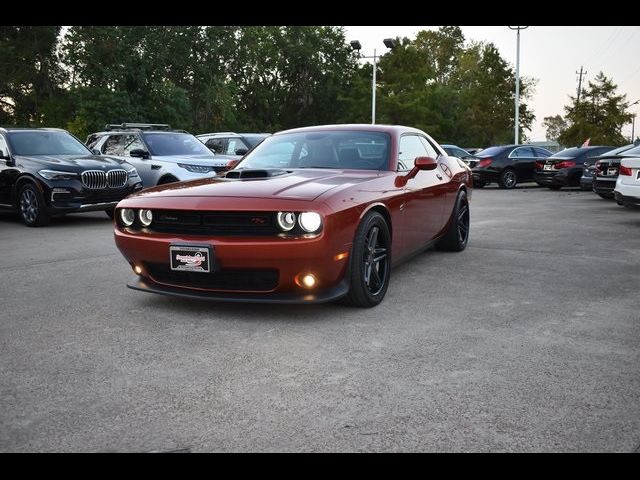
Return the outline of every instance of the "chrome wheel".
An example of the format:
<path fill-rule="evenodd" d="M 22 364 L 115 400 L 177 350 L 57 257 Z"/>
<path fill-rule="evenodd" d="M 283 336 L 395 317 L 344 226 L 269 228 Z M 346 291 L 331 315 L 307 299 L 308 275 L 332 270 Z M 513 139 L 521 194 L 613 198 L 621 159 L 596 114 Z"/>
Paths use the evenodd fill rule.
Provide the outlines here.
<path fill-rule="evenodd" d="M 365 286 L 371 295 L 377 295 L 382 291 L 386 284 L 388 277 L 389 262 L 388 261 L 388 245 L 386 245 L 383 238 L 379 234 L 380 230 L 378 226 L 373 226 L 368 232 L 365 240 L 364 257 L 363 259 L 364 263 L 363 273 Z"/>
<path fill-rule="evenodd" d="M 22 192 L 20 200 L 20 209 L 22 216 L 26 223 L 31 224 L 35 223 L 38 216 L 39 211 L 39 207 L 38 200 L 34 191 L 30 188 L 25 188 Z"/>

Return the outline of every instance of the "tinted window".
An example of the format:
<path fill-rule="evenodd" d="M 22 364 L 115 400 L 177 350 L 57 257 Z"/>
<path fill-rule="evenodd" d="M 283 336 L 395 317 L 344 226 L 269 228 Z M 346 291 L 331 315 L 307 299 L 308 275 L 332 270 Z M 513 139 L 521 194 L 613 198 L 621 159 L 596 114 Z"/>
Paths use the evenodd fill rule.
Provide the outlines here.
<path fill-rule="evenodd" d="M 82 143 L 66 132 L 48 131 L 29 131 L 27 132 L 10 132 L 8 135 L 8 140 L 14 154 L 19 155 L 86 155 L 91 153 Z"/>
<path fill-rule="evenodd" d="M 220 154 L 224 151 L 225 140 L 221 138 L 209 138 L 205 143 L 206 146 L 211 150 L 216 153 Z"/>
<path fill-rule="evenodd" d="M 542 148 L 537 147 L 533 147 L 535 153 L 538 157 L 545 158 L 549 157 L 552 153 Z"/>
<path fill-rule="evenodd" d="M 415 135 L 407 135 L 402 137 L 401 138 L 399 148 L 400 148 L 398 162 L 398 170 L 409 170 L 413 168 L 416 158 L 422 156 L 430 156 L 427 151 L 423 143 L 419 137 Z"/>
<path fill-rule="evenodd" d="M 141 149 L 146 150 L 145 146 L 137 135 L 128 135 L 124 136 L 124 147 L 123 151 L 125 156 L 130 156 L 130 152 L 135 149 Z"/>
<path fill-rule="evenodd" d="M 483 157 L 496 156 L 502 153 L 503 153 L 506 148 L 504 147 L 489 147 L 483 150 L 482 150 L 475 155 L 478 157 Z"/>
<path fill-rule="evenodd" d="M 235 155 L 236 150 L 241 149 L 248 149 L 248 148 L 243 141 L 239 138 L 230 138 L 228 141 L 227 148 L 226 146 L 225 154 L 230 155 Z"/>
<path fill-rule="evenodd" d="M 205 145 L 192 135 L 181 133 L 145 133 L 144 138 L 152 155 L 160 156 L 177 155 L 211 155 L 210 151 Z"/>
<path fill-rule="evenodd" d="M 520 147 L 515 149 L 510 153 L 509 157 L 512 158 L 529 158 L 534 157 L 534 154 L 532 148 L 528 147 Z"/>
<path fill-rule="evenodd" d="M 387 168 L 389 153 L 389 136 L 383 133 L 359 131 L 329 131 L 323 132 L 293 133 L 270 136 L 261 143 L 238 164 L 237 169 L 258 168 L 336 168 L 370 170 L 377 170 Z"/>

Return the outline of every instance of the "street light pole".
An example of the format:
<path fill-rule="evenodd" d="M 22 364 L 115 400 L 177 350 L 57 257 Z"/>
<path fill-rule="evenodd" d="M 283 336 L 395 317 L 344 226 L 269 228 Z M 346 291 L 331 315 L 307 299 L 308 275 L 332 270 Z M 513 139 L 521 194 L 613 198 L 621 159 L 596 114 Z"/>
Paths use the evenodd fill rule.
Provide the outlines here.
<path fill-rule="evenodd" d="M 372 92 L 372 105 L 371 124 L 375 126 L 376 116 L 376 90 L 377 58 L 377 52 L 375 48 L 373 51 L 373 56 L 360 56 L 360 58 L 366 59 L 373 58 Z M 387 48 L 392 49 L 397 45 L 396 39 L 386 38 L 383 42 Z M 359 52 L 362 47 L 358 40 L 354 40 L 349 43 L 353 49 Z"/>
<path fill-rule="evenodd" d="M 376 99 L 376 59 L 377 61 L 376 53 L 376 49 L 374 49 L 373 54 L 373 65 L 372 88 L 372 125 L 375 125 Z"/>
<path fill-rule="evenodd" d="M 515 98 L 515 127 L 514 125 L 515 132 L 515 144 L 519 144 L 519 110 L 520 78 L 519 74 L 520 40 L 520 31 L 529 27 L 527 26 L 519 26 L 513 27 L 509 26 L 509 29 L 517 31 L 517 43 L 516 66 L 516 75 Z"/>
<path fill-rule="evenodd" d="M 633 114 L 632 121 L 632 131 L 630 143 L 633 143 L 635 139 L 635 122 L 636 114 Z M 630 107 L 639 103 L 640 103 L 640 99 L 639 99 L 634 102 L 628 105 Z"/>

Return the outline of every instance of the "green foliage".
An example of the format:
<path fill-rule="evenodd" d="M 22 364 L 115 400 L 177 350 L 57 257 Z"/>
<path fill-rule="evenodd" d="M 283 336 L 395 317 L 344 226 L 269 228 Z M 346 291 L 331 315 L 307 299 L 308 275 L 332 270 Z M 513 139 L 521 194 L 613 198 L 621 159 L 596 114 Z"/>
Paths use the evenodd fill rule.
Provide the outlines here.
<path fill-rule="evenodd" d="M 581 145 L 587 138 L 591 138 L 591 144 L 620 145 L 626 141 L 621 132 L 623 126 L 631 121 L 633 115 L 627 112 L 628 104 L 626 100 L 626 95 L 620 95 L 616 94 L 617 86 L 601 72 L 595 78 L 595 82 L 589 82 L 587 88 L 583 90 L 580 102 L 574 97 L 570 97 L 572 103 L 565 107 L 566 117 L 570 126 L 564 130 L 559 137 L 559 142 L 564 145 Z"/>
<path fill-rule="evenodd" d="M 360 65 L 357 53 L 347 44 L 342 27 L 310 26 L 73 26 L 60 36 L 61 27 L 0 27 L 0 123 L 66 127 L 81 138 L 109 123 L 136 122 L 167 123 L 197 133 L 225 130 L 252 131 L 273 131 L 300 126 L 330 123 L 370 123 L 372 63 Z M 433 31 L 420 31 L 414 40 L 402 39 L 397 48 L 381 57 L 378 66 L 377 123 L 403 124 L 423 129 L 439 140 L 468 145 L 485 145 L 512 141 L 514 73 L 492 44 L 466 44 L 461 28 L 452 26 Z M 522 133 L 530 128 L 533 116 L 523 101 L 521 105 Z M 532 91 L 533 81 L 523 78 L 521 92 L 525 101 Z"/>
<path fill-rule="evenodd" d="M 544 117 L 542 125 L 546 130 L 546 139 L 550 141 L 557 141 L 561 134 L 568 128 L 568 124 L 566 120 L 560 115 Z"/>

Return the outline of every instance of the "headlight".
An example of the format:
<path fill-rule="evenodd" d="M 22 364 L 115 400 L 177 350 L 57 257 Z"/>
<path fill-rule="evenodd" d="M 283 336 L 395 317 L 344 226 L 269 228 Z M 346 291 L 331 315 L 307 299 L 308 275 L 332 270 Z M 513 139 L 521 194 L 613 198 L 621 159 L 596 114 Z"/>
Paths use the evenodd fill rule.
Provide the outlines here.
<path fill-rule="evenodd" d="M 125 226 L 131 226 L 133 223 L 135 219 L 135 211 L 132 209 L 126 209 L 126 208 L 120 210 L 120 218 L 122 222 Z"/>
<path fill-rule="evenodd" d="M 305 232 L 310 233 L 315 232 L 321 228 L 322 222 L 321 216 L 315 212 L 304 212 L 299 215 L 299 222 L 301 227 Z"/>
<path fill-rule="evenodd" d="M 279 227 L 284 231 L 289 231 L 293 229 L 296 221 L 296 217 L 295 213 L 291 212 L 277 212 L 277 222 Z"/>
<path fill-rule="evenodd" d="M 153 217 L 152 211 L 147 209 L 141 209 L 138 216 L 140 221 L 143 226 L 147 227 L 152 223 Z"/>
<path fill-rule="evenodd" d="M 131 168 L 133 169 L 127 170 L 129 179 L 133 178 L 137 178 L 140 176 L 135 168 Z"/>
<path fill-rule="evenodd" d="M 214 170 L 214 167 L 210 166 L 193 165 L 187 164 L 177 164 L 181 167 L 193 173 L 208 173 Z"/>
<path fill-rule="evenodd" d="M 41 170 L 37 172 L 39 175 L 48 180 L 70 180 L 78 176 L 78 174 L 73 172 L 58 171 L 48 170 Z"/>

